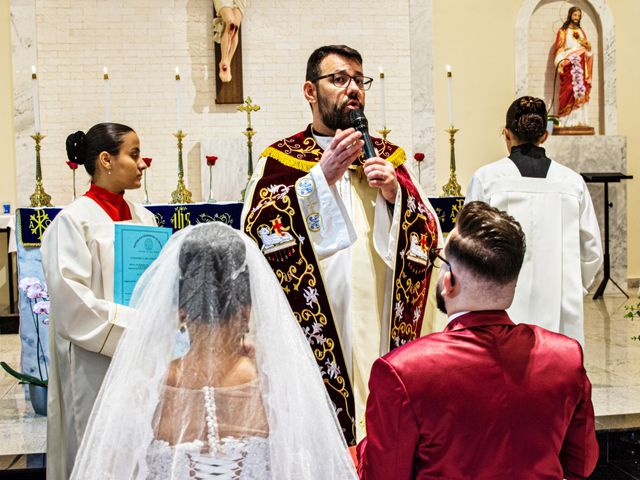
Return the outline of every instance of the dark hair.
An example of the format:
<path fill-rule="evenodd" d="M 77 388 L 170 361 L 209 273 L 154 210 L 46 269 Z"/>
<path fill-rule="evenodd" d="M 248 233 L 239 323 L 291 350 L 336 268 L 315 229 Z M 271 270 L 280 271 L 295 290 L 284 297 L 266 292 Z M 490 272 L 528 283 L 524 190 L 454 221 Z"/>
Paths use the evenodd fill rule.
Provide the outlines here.
<path fill-rule="evenodd" d="M 84 165 L 86 170 L 90 176 L 94 176 L 96 169 L 96 162 L 100 153 L 105 151 L 114 156 L 119 154 L 121 146 L 123 142 L 123 136 L 130 132 L 135 131 L 130 127 L 116 123 L 99 123 L 90 128 L 86 135 L 83 131 L 78 131 L 68 136 L 66 142 L 66 148 L 68 159 L 75 163 Z"/>
<path fill-rule="evenodd" d="M 228 323 L 243 307 L 251 304 L 251 295 L 248 268 L 245 263 L 246 255 L 246 247 L 240 235 L 229 227 L 218 222 L 211 222 L 194 228 L 186 236 L 179 255 L 180 280 L 179 287 L 179 307 L 184 313 L 188 321 L 213 324 Z"/>
<path fill-rule="evenodd" d="M 496 284 L 503 285 L 517 279 L 523 261 L 526 248 L 525 237 L 520 225 L 515 219 L 506 213 L 483 202 L 475 201 L 464 206 L 457 218 L 455 229 L 457 233 L 449 238 L 446 248 L 446 257 L 457 262 L 476 275 Z"/>
<path fill-rule="evenodd" d="M 562 25 L 561 29 L 566 30 L 572 22 L 571 19 L 572 16 L 575 11 L 580 11 L 582 15 L 582 9 L 576 6 L 574 6 L 569 9 L 566 21 Z M 580 20 L 578 23 L 578 27 L 580 27 Z"/>
<path fill-rule="evenodd" d="M 545 133 L 547 126 L 547 113 L 546 106 L 543 100 L 530 96 L 523 96 L 514 101 L 509 108 L 506 115 L 506 127 L 520 139 L 528 143 L 536 143 Z"/>
<path fill-rule="evenodd" d="M 345 45 L 330 45 L 321 47 L 315 50 L 308 59 L 306 73 L 306 80 L 311 81 L 321 75 L 320 66 L 321 63 L 324 58 L 331 54 L 335 54 L 343 57 L 357 61 L 361 66 L 363 62 L 360 53 L 354 49 Z"/>

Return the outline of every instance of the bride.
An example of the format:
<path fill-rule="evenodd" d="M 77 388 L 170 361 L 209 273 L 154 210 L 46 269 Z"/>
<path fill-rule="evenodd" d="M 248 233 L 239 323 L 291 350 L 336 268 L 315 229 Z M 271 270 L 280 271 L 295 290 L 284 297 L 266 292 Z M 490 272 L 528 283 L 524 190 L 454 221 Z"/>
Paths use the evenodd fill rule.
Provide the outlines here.
<path fill-rule="evenodd" d="M 91 415 L 71 478 L 136 479 L 356 479 L 356 474 L 312 354 L 277 281 L 258 247 L 242 234 L 221 223 L 215 222 L 188 228 L 174 235 L 157 259 L 138 281 L 131 303 L 138 315 L 121 339 Z"/>

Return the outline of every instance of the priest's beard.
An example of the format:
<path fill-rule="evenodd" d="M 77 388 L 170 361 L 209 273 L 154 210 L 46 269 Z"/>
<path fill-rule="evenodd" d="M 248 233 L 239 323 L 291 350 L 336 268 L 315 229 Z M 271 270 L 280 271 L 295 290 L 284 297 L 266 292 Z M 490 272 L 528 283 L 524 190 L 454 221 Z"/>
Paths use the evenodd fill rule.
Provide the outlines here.
<path fill-rule="evenodd" d="M 438 281 L 438 283 L 436 287 L 436 303 L 437 307 L 442 313 L 447 314 L 447 312 L 444 298 L 442 295 L 442 286 L 440 281 Z"/>
<path fill-rule="evenodd" d="M 318 105 L 322 121 L 326 127 L 334 131 L 338 129 L 344 130 L 351 127 L 351 124 L 349 116 L 350 109 L 346 108 L 348 103 L 354 101 L 358 103 L 357 108 L 364 110 L 364 105 L 359 101 L 357 92 L 352 92 L 345 97 L 341 104 L 331 104 L 329 99 L 322 94 L 318 88 Z"/>

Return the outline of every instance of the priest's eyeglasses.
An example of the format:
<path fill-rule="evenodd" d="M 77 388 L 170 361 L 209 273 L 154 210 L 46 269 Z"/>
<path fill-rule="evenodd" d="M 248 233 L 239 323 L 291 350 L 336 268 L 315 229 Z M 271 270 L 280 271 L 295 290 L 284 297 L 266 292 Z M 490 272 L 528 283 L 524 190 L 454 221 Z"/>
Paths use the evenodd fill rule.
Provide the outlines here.
<path fill-rule="evenodd" d="M 312 83 L 325 78 L 329 78 L 333 85 L 338 88 L 345 89 L 349 86 L 352 80 L 360 90 L 367 91 L 371 86 L 374 78 L 359 75 L 353 76 L 340 72 L 320 76 L 313 79 Z"/>

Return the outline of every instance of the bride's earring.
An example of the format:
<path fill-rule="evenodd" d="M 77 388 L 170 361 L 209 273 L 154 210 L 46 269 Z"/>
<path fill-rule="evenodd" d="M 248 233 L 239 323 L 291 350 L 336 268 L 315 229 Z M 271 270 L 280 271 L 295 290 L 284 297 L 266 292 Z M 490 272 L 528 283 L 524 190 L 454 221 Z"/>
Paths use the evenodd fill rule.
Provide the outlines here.
<path fill-rule="evenodd" d="M 185 355 L 189 350 L 191 345 L 188 330 L 186 326 L 186 322 L 180 322 L 179 329 L 175 335 L 174 346 L 173 359 L 179 358 Z"/>

